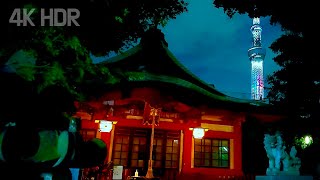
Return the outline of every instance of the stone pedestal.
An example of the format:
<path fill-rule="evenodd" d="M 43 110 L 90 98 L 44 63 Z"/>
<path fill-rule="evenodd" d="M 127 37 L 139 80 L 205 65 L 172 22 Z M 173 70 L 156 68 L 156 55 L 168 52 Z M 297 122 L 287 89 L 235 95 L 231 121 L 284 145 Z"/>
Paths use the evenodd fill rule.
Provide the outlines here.
<path fill-rule="evenodd" d="M 313 177 L 311 176 L 302 176 L 286 175 L 279 175 L 271 176 L 265 175 L 267 176 L 256 176 L 256 180 L 313 180 Z"/>

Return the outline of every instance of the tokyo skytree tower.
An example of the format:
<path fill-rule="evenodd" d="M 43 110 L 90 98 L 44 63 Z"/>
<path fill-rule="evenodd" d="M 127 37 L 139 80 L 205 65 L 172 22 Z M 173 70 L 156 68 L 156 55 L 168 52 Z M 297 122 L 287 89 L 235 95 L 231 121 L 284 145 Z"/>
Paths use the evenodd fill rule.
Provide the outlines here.
<path fill-rule="evenodd" d="M 264 88 L 263 67 L 263 63 L 266 53 L 265 49 L 261 47 L 261 35 L 262 29 L 260 25 L 260 18 L 253 18 L 253 24 L 250 29 L 253 37 L 252 42 L 252 46 L 248 51 L 249 60 L 251 61 L 251 99 L 256 100 L 263 100 L 264 96 Z"/>

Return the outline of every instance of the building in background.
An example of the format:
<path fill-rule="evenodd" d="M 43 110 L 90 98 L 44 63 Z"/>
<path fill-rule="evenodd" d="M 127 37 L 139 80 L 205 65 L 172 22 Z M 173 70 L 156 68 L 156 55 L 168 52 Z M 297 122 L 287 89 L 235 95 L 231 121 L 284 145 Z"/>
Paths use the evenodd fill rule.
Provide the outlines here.
<path fill-rule="evenodd" d="M 256 100 L 263 100 L 264 98 L 264 87 L 263 66 L 263 62 L 266 54 L 266 50 L 262 47 L 261 40 L 261 36 L 262 28 L 260 25 L 260 18 L 253 18 L 253 24 L 250 29 L 252 33 L 253 38 L 252 39 L 252 46 L 248 51 L 248 55 L 251 62 L 251 99 Z"/>
<path fill-rule="evenodd" d="M 220 92 L 194 75 L 180 63 L 170 51 L 161 31 L 157 29 L 147 31 L 140 44 L 119 55 L 102 62 L 98 65 L 108 67 L 113 75 L 122 80 L 108 88 L 103 96 L 87 102 L 78 103 L 78 112 L 74 115 L 81 118 L 81 133 L 85 139 L 96 138 L 102 139 L 108 145 L 108 155 L 106 162 L 113 161 L 114 165 L 123 166 L 125 176 L 134 175 L 137 169 L 139 175 L 147 175 L 150 151 L 153 162 L 152 166 L 154 176 L 159 176 L 163 179 L 176 179 L 182 177 L 181 179 L 196 179 L 203 178 L 216 179 L 220 176 L 243 176 L 243 150 L 242 139 L 243 135 L 242 124 L 249 118 L 254 118 L 261 122 L 267 122 L 279 120 L 282 118 L 271 106 L 260 101 L 239 99 L 228 96 Z M 154 119 L 155 124 L 154 133 L 151 125 Z M 255 55 L 251 62 L 257 61 Z"/>

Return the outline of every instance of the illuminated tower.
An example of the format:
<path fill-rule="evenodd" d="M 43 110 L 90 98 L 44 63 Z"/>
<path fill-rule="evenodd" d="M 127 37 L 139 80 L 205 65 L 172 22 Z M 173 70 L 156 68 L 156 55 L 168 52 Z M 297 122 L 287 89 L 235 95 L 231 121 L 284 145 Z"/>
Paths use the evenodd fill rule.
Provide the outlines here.
<path fill-rule="evenodd" d="M 264 89 L 263 68 L 263 61 L 265 57 L 266 52 L 264 48 L 262 48 L 261 43 L 261 35 L 262 29 L 260 25 L 260 18 L 253 18 L 253 24 L 250 29 L 252 33 L 253 38 L 252 41 L 252 46 L 248 51 L 248 55 L 251 62 L 251 99 L 258 100 L 262 100 L 264 97 Z"/>

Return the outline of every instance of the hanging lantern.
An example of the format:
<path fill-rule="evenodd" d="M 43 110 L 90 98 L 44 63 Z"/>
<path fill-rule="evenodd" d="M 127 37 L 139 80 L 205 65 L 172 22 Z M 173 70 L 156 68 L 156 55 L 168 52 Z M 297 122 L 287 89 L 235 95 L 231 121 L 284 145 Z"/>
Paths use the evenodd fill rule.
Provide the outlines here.
<path fill-rule="evenodd" d="M 193 130 L 193 137 L 196 139 L 202 139 L 204 137 L 206 129 L 199 127 L 201 128 L 190 128 L 190 130 Z"/>
<path fill-rule="evenodd" d="M 111 132 L 111 131 L 113 127 L 113 123 L 112 121 L 100 120 L 99 127 L 100 132 Z"/>

